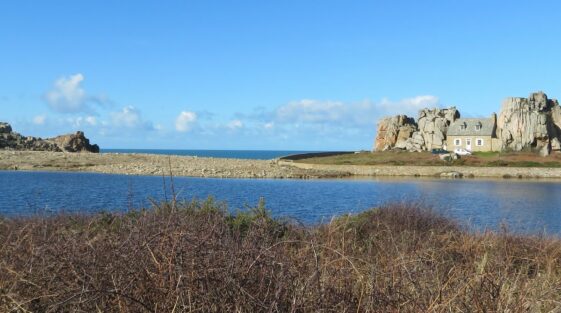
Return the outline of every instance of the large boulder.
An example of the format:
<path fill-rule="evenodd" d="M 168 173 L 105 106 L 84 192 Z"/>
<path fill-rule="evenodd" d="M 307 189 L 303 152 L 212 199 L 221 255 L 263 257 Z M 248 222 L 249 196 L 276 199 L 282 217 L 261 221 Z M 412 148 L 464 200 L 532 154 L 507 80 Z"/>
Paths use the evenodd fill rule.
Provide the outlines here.
<path fill-rule="evenodd" d="M 424 109 L 419 112 L 418 125 L 418 134 L 423 137 L 424 145 L 423 150 L 441 149 L 445 147 L 446 141 L 446 136 L 449 125 L 460 117 L 460 112 L 454 107 L 444 109 Z"/>
<path fill-rule="evenodd" d="M 74 134 L 62 135 L 49 140 L 52 141 L 61 149 L 66 152 L 88 152 L 99 153 L 99 146 L 95 144 L 91 146 L 89 139 L 87 139 L 82 131 L 79 131 Z"/>
<path fill-rule="evenodd" d="M 537 92 L 529 95 L 529 98 L 508 98 L 503 101 L 502 108 L 497 121 L 497 135 L 501 143 L 501 150 L 509 150 L 513 151 L 532 150 L 539 151 L 541 155 L 548 155 L 552 149 L 557 150 L 561 149 L 560 139 L 561 131 L 561 109 L 557 100 L 548 99 L 546 94 L 542 92 Z"/>
<path fill-rule="evenodd" d="M 423 137 L 418 131 L 413 133 L 411 138 L 407 139 L 406 143 L 405 144 L 405 150 L 412 152 L 420 152 L 426 150 L 425 142 Z"/>
<path fill-rule="evenodd" d="M 444 109 L 424 109 L 419 112 L 418 122 L 416 123 L 414 119 L 410 118 L 405 115 L 400 115 L 384 118 L 378 123 L 378 127 L 374 150 L 379 151 L 383 151 L 395 149 L 405 150 L 415 152 L 425 151 L 433 149 L 441 149 L 445 147 L 447 129 L 450 124 L 460 117 L 460 112 L 454 107 Z"/>
<path fill-rule="evenodd" d="M 383 118 L 378 124 L 377 134 L 374 145 L 374 150 L 379 151 L 384 151 L 393 149 L 394 147 L 405 148 L 406 142 L 417 129 L 417 126 L 413 118 L 410 118 L 405 115 L 398 115 L 396 116 Z"/>

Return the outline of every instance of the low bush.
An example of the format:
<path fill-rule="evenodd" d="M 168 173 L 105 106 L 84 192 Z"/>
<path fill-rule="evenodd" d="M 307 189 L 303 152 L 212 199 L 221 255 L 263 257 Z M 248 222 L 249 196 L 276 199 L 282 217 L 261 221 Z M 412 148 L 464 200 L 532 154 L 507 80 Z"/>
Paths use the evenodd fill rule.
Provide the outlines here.
<path fill-rule="evenodd" d="M 210 200 L 181 203 L 155 203 L 153 208 L 121 214 L 71 215 L 0 219 L 0 311 L 5 312 L 548 312 L 561 308 L 561 241 L 556 238 L 514 235 L 507 231 L 478 233 L 470 232 L 452 221 L 419 206 L 402 204 L 388 205 L 359 214 L 337 217 L 327 224 L 304 226 L 272 218 L 263 203 L 246 211 L 230 214 L 223 204 Z"/>

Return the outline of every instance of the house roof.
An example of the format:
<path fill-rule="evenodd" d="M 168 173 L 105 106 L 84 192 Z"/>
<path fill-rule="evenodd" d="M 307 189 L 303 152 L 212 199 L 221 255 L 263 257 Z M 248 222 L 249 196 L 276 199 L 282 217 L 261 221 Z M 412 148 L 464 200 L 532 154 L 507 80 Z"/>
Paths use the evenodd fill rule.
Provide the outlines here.
<path fill-rule="evenodd" d="M 495 126 L 494 119 L 490 118 L 461 118 L 456 120 L 448 127 L 447 134 L 449 136 L 493 136 L 494 134 Z M 476 130 L 478 125 L 481 126 L 480 130 Z"/>

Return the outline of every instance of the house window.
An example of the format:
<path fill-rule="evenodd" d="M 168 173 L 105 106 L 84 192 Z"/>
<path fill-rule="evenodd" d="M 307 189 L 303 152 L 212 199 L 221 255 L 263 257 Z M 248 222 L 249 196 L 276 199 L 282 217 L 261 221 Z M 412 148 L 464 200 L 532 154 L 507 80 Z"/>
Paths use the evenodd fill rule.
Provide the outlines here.
<path fill-rule="evenodd" d="M 483 139 L 479 138 L 477 138 L 476 141 L 476 146 L 483 146 L 484 142 Z"/>
<path fill-rule="evenodd" d="M 461 146 L 461 139 L 455 139 L 454 141 L 454 145 L 457 146 Z"/>
<path fill-rule="evenodd" d="M 475 129 L 476 131 L 480 131 L 481 129 L 481 125 L 475 125 Z"/>
<path fill-rule="evenodd" d="M 465 130 L 466 129 L 466 125 L 465 124 L 461 124 L 460 126 L 460 130 Z"/>

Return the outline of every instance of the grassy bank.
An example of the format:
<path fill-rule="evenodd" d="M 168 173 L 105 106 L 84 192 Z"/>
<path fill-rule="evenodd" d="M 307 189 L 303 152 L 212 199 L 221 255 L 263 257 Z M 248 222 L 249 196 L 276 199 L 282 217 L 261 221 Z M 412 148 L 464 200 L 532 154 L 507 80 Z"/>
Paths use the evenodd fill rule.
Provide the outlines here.
<path fill-rule="evenodd" d="M 403 165 L 426 166 L 440 166 L 444 165 L 457 166 L 505 167 L 538 167 L 557 168 L 561 167 L 561 154 L 553 154 L 547 157 L 543 157 L 531 152 L 477 152 L 469 156 L 462 156 L 460 159 L 449 162 L 441 161 L 438 155 L 434 155 L 429 152 L 411 152 L 401 151 L 399 152 L 388 151 L 384 152 L 368 152 L 322 157 L 309 158 L 296 161 L 296 162 L 316 164 L 351 165 Z"/>
<path fill-rule="evenodd" d="M 561 241 L 557 239 L 498 233 L 473 234 L 465 231 L 454 222 L 423 209 L 405 205 L 391 205 L 353 216 L 340 217 L 327 224 L 310 227 L 271 218 L 263 206 L 235 215 L 228 214 L 223 206 L 209 201 L 177 205 L 163 204 L 150 210 L 125 214 L 71 215 L 8 219 L 0 220 L 0 312 L 67 312 L 399 312 L 546 312 L 561 307 Z"/>

